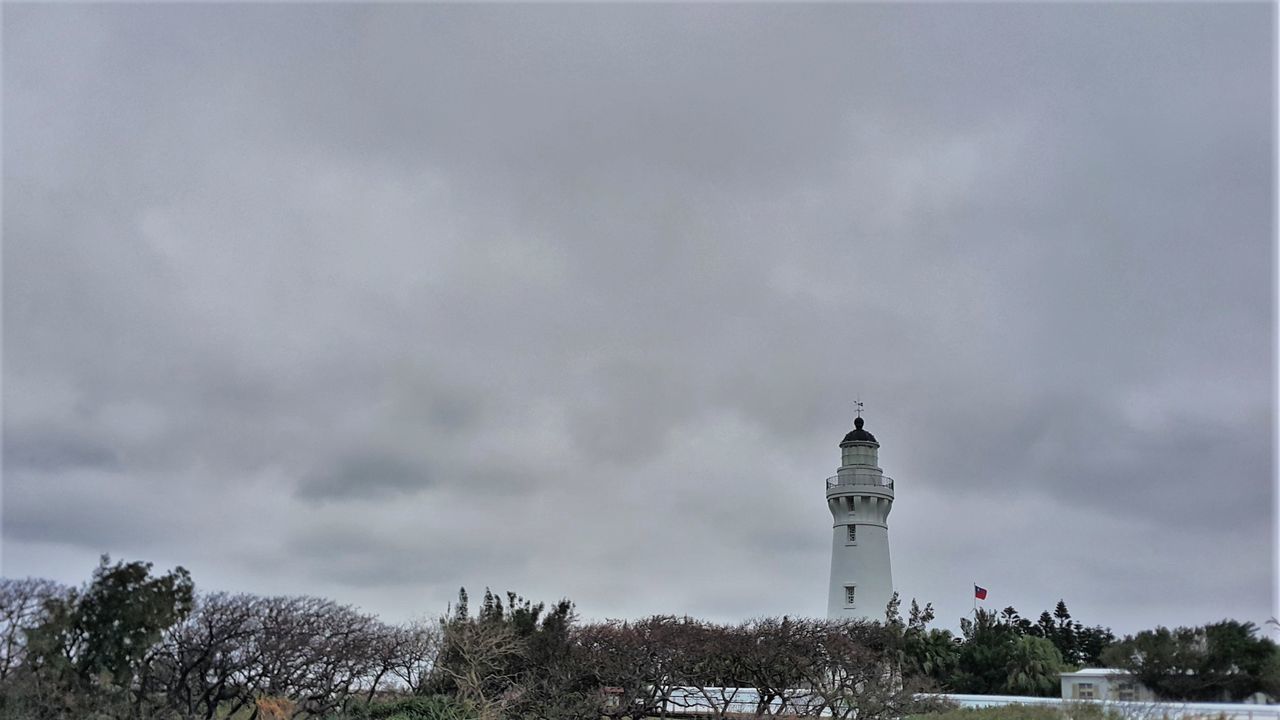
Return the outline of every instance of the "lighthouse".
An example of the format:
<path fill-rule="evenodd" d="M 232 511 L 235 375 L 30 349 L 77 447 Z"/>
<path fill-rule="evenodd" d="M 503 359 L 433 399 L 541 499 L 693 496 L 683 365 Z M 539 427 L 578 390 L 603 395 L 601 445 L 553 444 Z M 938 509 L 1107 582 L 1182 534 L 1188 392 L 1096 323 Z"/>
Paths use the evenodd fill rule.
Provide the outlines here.
<path fill-rule="evenodd" d="M 827 616 L 831 619 L 851 619 L 884 620 L 886 608 L 892 593 L 892 584 L 887 521 L 894 499 L 894 481 L 884 474 L 878 463 L 879 444 L 874 436 L 865 430 L 860 408 L 853 428 L 841 441 L 841 464 L 836 474 L 826 480 L 826 499 L 834 521 Z"/>

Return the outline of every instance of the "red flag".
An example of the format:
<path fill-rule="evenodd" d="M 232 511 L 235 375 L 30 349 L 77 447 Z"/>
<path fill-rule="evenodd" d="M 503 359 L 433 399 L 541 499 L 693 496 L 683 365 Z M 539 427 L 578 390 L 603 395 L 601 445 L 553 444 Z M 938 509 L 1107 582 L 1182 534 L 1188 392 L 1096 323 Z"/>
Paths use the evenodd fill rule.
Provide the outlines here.
<path fill-rule="evenodd" d="M 987 589 L 974 584 L 974 594 L 976 599 L 983 600 L 987 599 Z"/>

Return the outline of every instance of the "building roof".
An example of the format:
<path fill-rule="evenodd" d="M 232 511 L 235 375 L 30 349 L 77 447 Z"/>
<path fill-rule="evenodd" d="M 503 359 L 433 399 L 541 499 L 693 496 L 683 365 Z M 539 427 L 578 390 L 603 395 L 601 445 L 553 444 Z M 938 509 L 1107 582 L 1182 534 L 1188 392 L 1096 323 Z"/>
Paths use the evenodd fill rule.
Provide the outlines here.
<path fill-rule="evenodd" d="M 1059 676 L 1066 677 L 1103 677 L 1112 676 L 1129 675 L 1129 672 L 1121 669 L 1109 668 L 1085 668 L 1072 672 L 1062 672 Z"/>
<path fill-rule="evenodd" d="M 844 438 L 841 444 L 852 442 L 866 442 L 878 444 L 875 437 L 869 432 L 863 429 L 864 422 L 861 417 L 857 417 L 854 422 L 855 429 L 849 432 Z"/>

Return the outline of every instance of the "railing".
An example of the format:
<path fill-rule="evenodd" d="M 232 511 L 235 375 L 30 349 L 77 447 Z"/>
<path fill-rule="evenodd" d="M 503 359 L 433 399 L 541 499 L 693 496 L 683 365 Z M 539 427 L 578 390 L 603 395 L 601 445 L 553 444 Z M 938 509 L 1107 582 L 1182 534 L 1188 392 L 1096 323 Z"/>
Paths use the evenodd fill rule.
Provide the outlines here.
<path fill-rule="evenodd" d="M 826 485 L 828 489 L 838 486 L 851 485 L 864 485 L 885 487 L 893 489 L 894 485 L 894 481 L 891 477 L 880 475 L 876 476 L 866 475 L 838 475 L 827 478 Z"/>
<path fill-rule="evenodd" d="M 1280 708 L 1274 705 L 1259 705 L 1240 703 L 1188 703 L 1155 701 L 1073 700 L 1043 697 L 945 694 L 919 694 L 917 698 L 932 698 L 954 702 L 962 708 L 978 708 L 1008 705 L 1039 705 L 1058 706 L 1065 710 L 1074 706 L 1081 707 L 1087 704 L 1099 707 L 1102 712 L 1121 718 L 1144 718 L 1163 717 L 1172 720 L 1209 717 L 1230 720 L 1280 720 Z"/>

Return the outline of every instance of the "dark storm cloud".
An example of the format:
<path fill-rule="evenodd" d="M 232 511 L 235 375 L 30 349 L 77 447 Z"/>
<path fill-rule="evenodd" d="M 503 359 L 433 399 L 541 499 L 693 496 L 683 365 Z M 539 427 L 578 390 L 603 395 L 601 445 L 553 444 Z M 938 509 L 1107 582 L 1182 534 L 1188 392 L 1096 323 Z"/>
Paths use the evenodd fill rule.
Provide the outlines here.
<path fill-rule="evenodd" d="M 17 472 L 6 468 L 4 532 L 9 540 L 72 546 L 95 554 L 123 548 L 138 548 L 160 543 L 182 530 L 184 523 L 154 497 L 139 497 L 130 492 L 128 476 L 113 472 L 61 468 L 57 475 L 50 475 L 48 468 L 37 472 Z"/>
<path fill-rule="evenodd" d="M 929 446 L 912 450 L 928 465 L 947 468 L 947 476 L 919 478 L 920 482 L 943 487 L 960 485 L 968 491 L 996 494 L 1029 490 L 1043 491 L 1061 503 L 1134 518 L 1161 520 L 1177 515 L 1184 526 L 1218 526 L 1226 516 L 1263 527 L 1272 515 L 1273 498 L 1271 484 L 1240 479 L 1269 477 L 1272 469 L 1271 448 L 1274 426 L 1271 413 L 1261 407 L 1228 423 L 1193 411 L 1164 418 L 1158 427 L 1143 427 L 1112 399 L 1088 402 L 1079 397 L 1059 396 L 1050 401 L 992 412 L 978 407 L 956 422 L 954 434 L 935 438 Z"/>
<path fill-rule="evenodd" d="M 330 466 L 320 470 L 314 475 L 304 478 L 297 493 L 300 498 L 311 500 L 329 500 L 349 498 L 373 498 L 407 494 L 431 485 L 430 471 L 426 468 L 398 457 L 372 453 L 358 453 L 331 460 Z"/>
<path fill-rule="evenodd" d="M 107 470 L 118 470 L 120 465 L 117 454 L 110 448 L 94 440 L 56 429 L 17 429 L 4 433 L 3 457 L 5 473 L 14 473 L 29 470 L 45 472 L 56 472 L 79 468 L 93 468 Z"/>
<path fill-rule="evenodd" d="M 4 572 L 80 579 L 103 549 L 194 568 L 237 590 L 327 594 L 395 615 L 449 602 L 460 584 L 574 599 L 587 617 L 683 612 L 714 617 L 821 613 L 830 528 L 820 482 L 833 471 L 854 398 L 861 394 L 899 496 L 892 515 L 895 580 L 905 595 L 937 602 L 946 623 L 967 609 L 973 575 L 1027 612 L 1091 588 L 1076 616 L 1128 628 L 1270 614 L 1273 417 L 1273 9 L 1264 5 L 757 5 L 19 5 L 5 9 Z M 1214 567 L 1188 579 L 1186 558 Z"/>
<path fill-rule="evenodd" d="M 281 556 L 274 560 L 278 568 L 287 569 L 300 565 L 303 572 L 324 580 L 347 586 L 413 586 L 425 583 L 442 585 L 445 591 L 456 591 L 452 578 L 457 576 L 462 562 L 483 567 L 496 578 L 511 574 L 522 562 L 499 546 L 474 543 L 473 539 L 444 536 L 426 530 L 390 541 L 376 532 L 313 528 L 297 534 L 288 541 Z"/>

